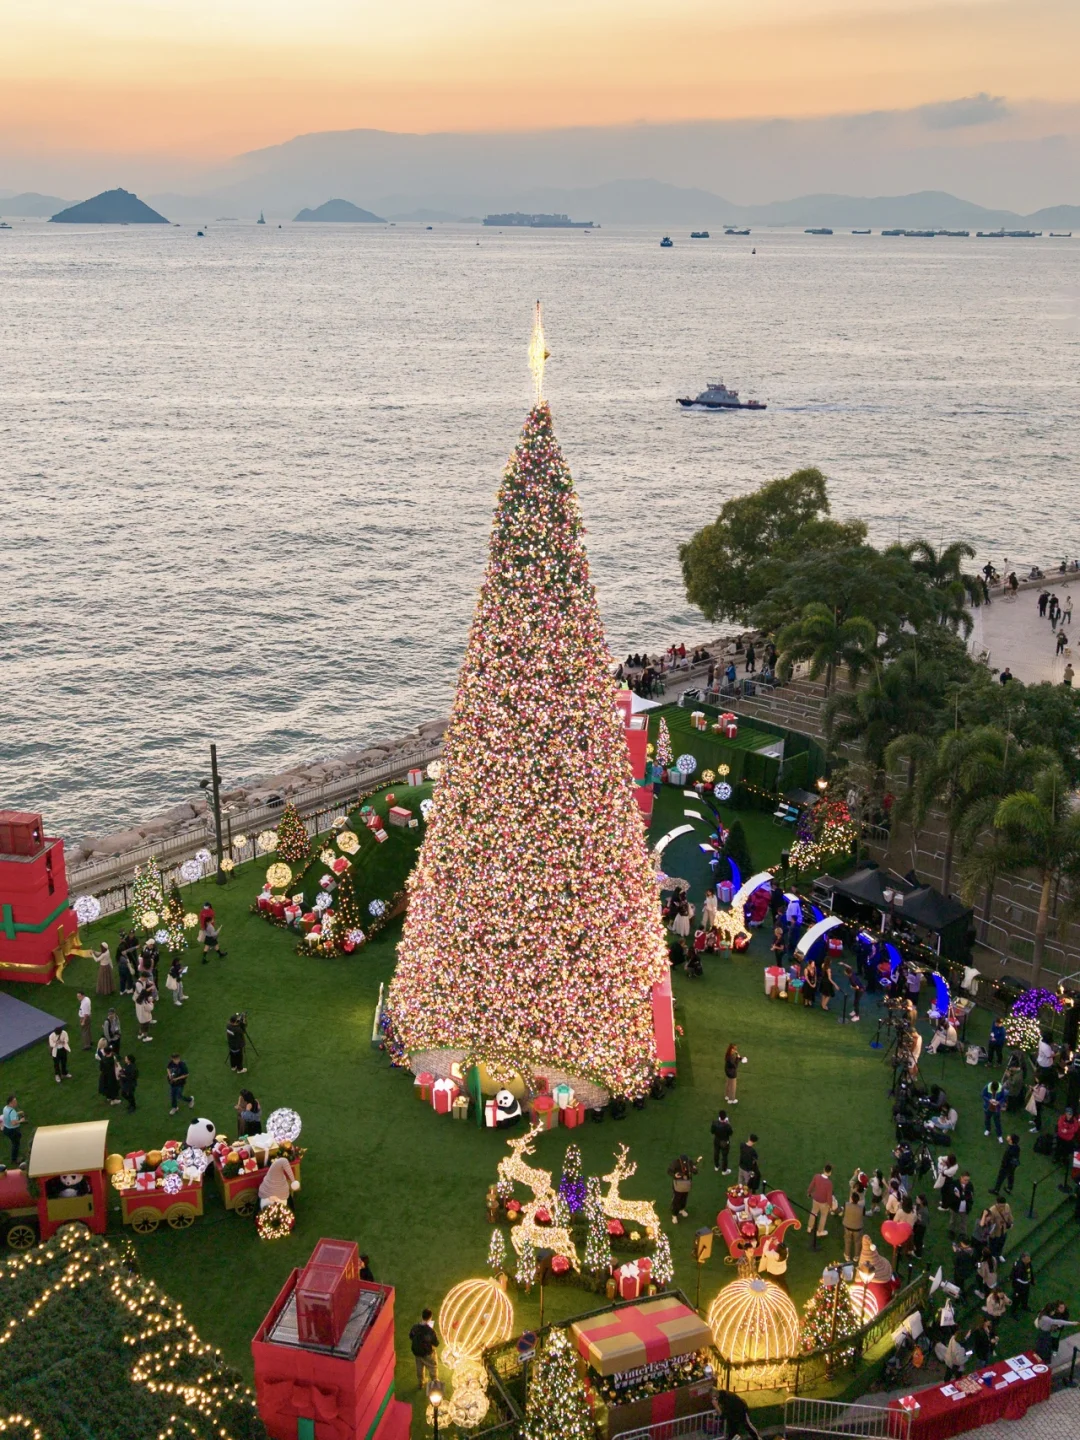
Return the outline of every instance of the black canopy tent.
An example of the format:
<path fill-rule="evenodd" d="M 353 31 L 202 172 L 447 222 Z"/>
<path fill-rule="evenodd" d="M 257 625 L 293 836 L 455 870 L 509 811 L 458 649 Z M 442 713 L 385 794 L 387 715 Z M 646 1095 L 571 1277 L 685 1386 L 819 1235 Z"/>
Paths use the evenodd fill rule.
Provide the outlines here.
<path fill-rule="evenodd" d="M 861 906 L 868 906 L 931 935 L 933 947 L 939 955 L 959 961 L 965 960 L 969 949 L 968 936 L 972 918 L 972 910 L 954 897 L 944 895 L 929 885 L 916 885 L 877 866 L 868 866 L 834 882 L 834 908 L 837 896 Z M 842 905 L 836 908 L 840 914 L 846 907 Z M 886 897 L 885 891 L 891 892 L 891 900 Z"/>

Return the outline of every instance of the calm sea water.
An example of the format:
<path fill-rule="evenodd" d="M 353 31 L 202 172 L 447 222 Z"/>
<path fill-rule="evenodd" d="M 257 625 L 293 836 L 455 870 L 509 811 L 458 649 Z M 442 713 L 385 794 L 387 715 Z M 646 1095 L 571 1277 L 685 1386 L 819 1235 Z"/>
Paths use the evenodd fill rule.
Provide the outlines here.
<path fill-rule="evenodd" d="M 651 231 L 497 232 L 467 228 L 264 227 L 81 229 L 24 223 L 0 238 L 0 803 L 44 809 L 52 826 L 78 837 L 128 823 L 194 790 L 214 738 L 227 782 L 386 737 L 446 711 L 483 564 L 494 490 L 531 398 L 526 351 L 533 299 L 544 298 L 549 342 L 548 396 L 582 498 L 599 598 L 615 653 L 709 633 L 683 597 L 675 546 L 731 496 L 806 463 L 828 472 L 838 513 L 864 515 L 875 538 L 964 536 L 986 553 L 1024 559 L 1080 549 L 1076 507 L 1080 420 L 1080 241 L 905 240 L 763 232 L 660 249 Z M 770 401 L 766 415 L 682 414 L 673 400 L 716 377 Z"/>

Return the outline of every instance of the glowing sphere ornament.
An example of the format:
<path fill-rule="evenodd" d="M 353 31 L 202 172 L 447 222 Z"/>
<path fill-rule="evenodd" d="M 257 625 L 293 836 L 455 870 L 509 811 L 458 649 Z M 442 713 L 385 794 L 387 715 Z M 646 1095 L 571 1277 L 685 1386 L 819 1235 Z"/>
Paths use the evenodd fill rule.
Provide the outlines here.
<path fill-rule="evenodd" d="M 92 924 L 101 914 L 101 903 L 96 897 L 85 895 L 77 897 L 72 905 L 80 924 Z"/>
<path fill-rule="evenodd" d="M 290 867 L 283 863 L 279 862 L 269 866 L 266 873 L 266 879 L 272 890 L 285 890 L 291 882 L 293 873 Z"/>
<path fill-rule="evenodd" d="M 716 1347 L 723 1359 L 735 1363 L 756 1362 L 739 1372 L 741 1378 L 759 1383 L 769 1381 L 772 1371 L 799 1352 L 800 1334 L 800 1318 L 794 1303 L 779 1286 L 758 1276 L 739 1278 L 721 1289 L 710 1307 L 707 1318 Z"/>
<path fill-rule="evenodd" d="M 238 848 L 242 848 L 246 846 L 248 842 L 248 837 L 243 834 L 237 834 L 233 839 L 233 845 Z"/>
<path fill-rule="evenodd" d="M 203 848 L 196 852 L 194 859 L 201 865 L 205 866 L 210 863 L 211 859 L 210 850 Z"/>
<path fill-rule="evenodd" d="M 183 922 L 184 929 L 194 929 L 198 928 L 199 920 L 197 913 L 193 912 L 184 913 Z"/>
<path fill-rule="evenodd" d="M 148 931 L 155 929 L 158 926 L 160 918 L 157 911 L 153 910 L 145 910 L 140 917 L 141 927 Z"/>
<path fill-rule="evenodd" d="M 718 799 L 722 801 L 726 801 L 730 799 L 733 792 L 732 787 L 728 781 L 721 781 L 715 787 L 715 793 Z"/>
<path fill-rule="evenodd" d="M 191 883 L 198 880 L 202 873 L 202 864 L 196 860 L 192 859 L 183 862 L 180 868 L 180 876 L 187 883 Z"/>
<path fill-rule="evenodd" d="M 269 853 L 275 849 L 277 844 L 277 833 L 273 830 L 267 830 L 260 833 L 257 838 L 256 847 L 260 853 Z"/>
<path fill-rule="evenodd" d="M 693 774 L 697 767 L 697 762 L 696 757 L 688 753 L 684 753 L 677 758 L 676 765 L 676 769 L 682 774 L 687 777 Z"/>
<path fill-rule="evenodd" d="M 299 1137 L 302 1126 L 300 1117 L 296 1111 L 289 1108 L 282 1107 L 272 1112 L 266 1121 L 266 1133 L 279 1142 L 295 1142 Z"/>
<path fill-rule="evenodd" d="M 442 761 L 434 760 L 428 764 L 426 771 L 429 780 L 436 781 L 441 777 L 443 769 Z"/>
<path fill-rule="evenodd" d="M 347 854 L 354 854 L 359 848 L 359 839 L 355 832 L 348 830 L 342 830 L 337 836 L 337 844 L 340 850 Z"/>
<path fill-rule="evenodd" d="M 514 1332 L 513 1306 L 506 1293 L 494 1278 L 478 1278 L 465 1281 L 453 1288 L 445 1298 L 439 1312 L 439 1330 L 443 1343 L 443 1359 L 451 1368 L 464 1359 L 479 1359 L 487 1347 L 510 1339 Z"/>

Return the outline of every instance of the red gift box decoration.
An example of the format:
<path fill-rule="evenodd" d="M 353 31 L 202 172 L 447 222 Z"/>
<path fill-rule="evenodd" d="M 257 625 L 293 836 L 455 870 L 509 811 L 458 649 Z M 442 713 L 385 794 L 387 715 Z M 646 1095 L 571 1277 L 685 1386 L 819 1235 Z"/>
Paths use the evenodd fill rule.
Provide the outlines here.
<path fill-rule="evenodd" d="M 610 1237 L 617 1238 L 622 1237 L 625 1233 L 625 1229 L 621 1221 L 617 1219 L 610 1219 L 607 1224 L 607 1230 Z"/>
<path fill-rule="evenodd" d="M 724 728 L 724 733 L 727 739 L 737 739 L 738 729 L 737 724 L 733 722 L 728 722 Z"/>
<path fill-rule="evenodd" d="M 422 1072 L 416 1075 L 415 1083 L 420 1100 L 426 1103 L 431 1103 L 432 1087 L 436 1077 L 428 1072 Z"/>
<path fill-rule="evenodd" d="M 535 1121 L 542 1121 L 545 1129 L 553 1129 L 557 1123 L 558 1115 L 553 1098 L 549 1095 L 538 1095 L 532 1101 L 530 1105 L 531 1118 Z"/>
<path fill-rule="evenodd" d="M 127 1152 L 124 1158 L 124 1169 L 139 1171 L 145 1163 L 147 1156 L 147 1152 L 143 1151 Z"/>
<path fill-rule="evenodd" d="M 351 867 L 351 863 L 345 855 L 339 855 L 331 862 L 330 869 L 337 875 L 342 875 Z"/>
<path fill-rule="evenodd" d="M 455 1100 L 459 1092 L 457 1085 L 450 1079 L 439 1079 L 434 1082 L 431 1092 L 431 1103 L 437 1114 L 450 1114 Z"/>
<path fill-rule="evenodd" d="M 618 1286 L 620 1299 L 636 1299 L 640 1297 L 643 1288 L 651 1279 L 651 1261 L 645 1257 L 636 1261 L 623 1264 L 613 1270 Z"/>
<path fill-rule="evenodd" d="M 561 1124 L 569 1128 L 574 1128 L 585 1123 L 585 1104 L 579 1103 L 561 1108 L 559 1114 Z"/>
<path fill-rule="evenodd" d="M 546 1208 L 540 1207 L 534 1213 L 534 1218 L 537 1224 L 544 1226 L 550 1225 L 552 1219 L 551 1214 Z"/>
<path fill-rule="evenodd" d="M 150 1171 L 139 1173 L 136 1177 L 135 1189 L 139 1191 L 154 1191 L 157 1187 L 157 1182 L 156 1175 Z"/>
<path fill-rule="evenodd" d="M 566 1256 L 560 1254 L 552 1257 L 551 1264 L 551 1271 L 555 1274 L 564 1274 L 568 1272 L 570 1268 L 570 1262 Z"/>

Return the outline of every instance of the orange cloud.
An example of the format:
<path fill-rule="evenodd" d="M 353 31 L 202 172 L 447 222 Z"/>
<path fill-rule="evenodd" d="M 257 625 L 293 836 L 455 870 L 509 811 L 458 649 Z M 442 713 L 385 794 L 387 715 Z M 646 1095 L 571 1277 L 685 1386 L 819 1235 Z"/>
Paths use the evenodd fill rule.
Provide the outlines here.
<path fill-rule="evenodd" d="M 199 0 L 186 9 L 103 0 L 95 7 L 68 5 L 73 23 L 58 28 L 28 10 L 10 27 L 0 68 L 0 141 L 19 152 L 141 151 L 215 158 L 316 130 L 368 127 L 402 130 L 500 129 L 712 117 L 818 114 L 910 106 L 978 91 L 1063 101 L 1080 99 L 1080 8 L 1070 0 L 972 0 L 926 6 L 906 0 L 764 0 L 747 24 L 744 9 L 715 0 L 628 0 L 620 7 L 607 0 L 556 0 L 545 10 L 481 0 L 436 8 L 429 0 L 401 10 L 317 0 L 301 11 L 278 0 L 213 8 Z"/>

